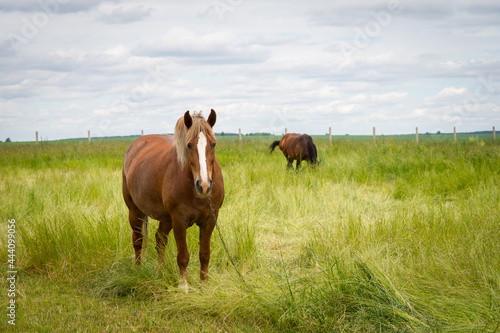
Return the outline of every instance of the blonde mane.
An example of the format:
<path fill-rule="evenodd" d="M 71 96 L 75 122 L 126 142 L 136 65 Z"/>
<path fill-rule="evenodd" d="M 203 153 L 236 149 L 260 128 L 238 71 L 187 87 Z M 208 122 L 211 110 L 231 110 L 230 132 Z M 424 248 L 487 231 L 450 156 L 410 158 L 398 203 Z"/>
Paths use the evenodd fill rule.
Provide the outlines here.
<path fill-rule="evenodd" d="M 187 156 L 187 144 L 193 140 L 198 137 L 199 133 L 202 132 L 207 136 L 215 139 L 215 136 L 211 127 L 200 112 L 194 112 L 191 116 L 193 121 L 192 125 L 188 130 L 184 122 L 184 117 L 181 117 L 177 122 L 174 133 L 174 138 L 177 154 L 177 158 L 182 167 L 186 166 Z"/>

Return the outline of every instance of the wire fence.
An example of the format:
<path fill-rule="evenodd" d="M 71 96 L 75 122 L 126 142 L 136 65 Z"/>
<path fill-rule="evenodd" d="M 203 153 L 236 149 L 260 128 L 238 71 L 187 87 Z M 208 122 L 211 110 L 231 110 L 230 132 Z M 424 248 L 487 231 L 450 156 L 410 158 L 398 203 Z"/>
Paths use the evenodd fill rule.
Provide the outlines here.
<path fill-rule="evenodd" d="M 377 135 L 376 128 L 377 127 L 373 127 L 373 133 L 372 137 L 375 144 L 377 142 L 377 138 L 384 137 L 382 138 L 391 137 L 403 137 L 405 138 L 414 137 L 415 142 L 419 142 L 421 136 L 423 135 L 427 136 L 431 133 L 420 134 L 417 126 L 414 134 L 386 135 Z M 457 135 L 466 134 L 470 137 L 471 135 L 475 135 L 479 134 L 488 136 L 494 141 L 496 141 L 496 133 L 495 126 L 493 126 L 491 131 L 486 131 L 470 133 L 457 133 L 456 127 L 453 127 L 453 141 L 456 142 L 457 140 Z M 332 143 L 334 138 L 345 137 L 352 137 L 348 134 L 342 135 L 334 135 L 332 131 L 332 127 L 329 127 L 326 135 L 330 143 Z M 249 134 L 243 135 L 240 127 L 237 133 L 220 133 L 219 136 L 238 136 L 239 141 L 243 141 L 243 136 L 249 136 Z M 261 133 L 257 133 L 255 134 L 250 134 L 250 136 L 265 136 L 276 137 L 277 135 Z M 39 142 L 39 133 L 40 132 L 36 131 L 35 136 L 35 143 L 38 144 Z M 443 133 L 438 132 L 437 135 L 446 136 L 446 138 L 450 137 L 451 133 Z M 87 139 L 89 143 L 92 141 L 91 131 L 89 129 Z M 367 135 L 359 135 L 358 137 L 362 137 L 367 138 L 371 136 Z M 287 134 L 288 132 L 287 128 L 284 129 L 284 134 Z M 141 130 L 141 136 L 145 135 L 144 134 L 144 130 Z M 103 138 L 101 137 L 93 137 L 96 138 Z"/>

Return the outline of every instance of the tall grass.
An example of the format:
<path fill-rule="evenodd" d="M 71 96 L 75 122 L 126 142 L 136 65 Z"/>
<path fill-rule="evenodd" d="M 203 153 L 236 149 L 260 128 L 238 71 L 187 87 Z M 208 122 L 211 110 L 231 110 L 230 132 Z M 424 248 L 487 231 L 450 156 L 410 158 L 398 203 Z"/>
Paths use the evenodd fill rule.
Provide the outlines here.
<path fill-rule="evenodd" d="M 170 234 L 166 263 L 158 270 L 154 245 L 155 221 L 151 221 L 150 238 L 145 261 L 141 267 L 135 268 L 126 208 L 121 197 L 121 162 L 130 141 L 75 142 L 45 143 L 41 145 L 0 145 L 0 214 L 3 222 L 15 217 L 20 238 L 17 250 L 19 277 L 19 326 L 26 331 L 163 331 L 286 331 L 322 332 L 327 331 L 369 332 L 374 331 L 477 331 L 494 332 L 500 330 L 500 147 L 492 142 L 475 138 L 457 143 L 425 140 L 418 143 L 389 139 L 374 142 L 345 138 L 330 145 L 327 140 L 316 138 L 321 164 L 313 170 L 305 165 L 298 172 L 286 170 L 286 161 L 279 151 L 269 154 L 270 140 L 246 139 L 243 143 L 226 138 L 219 140 L 217 155 L 223 170 L 226 192 L 218 223 L 242 280 L 230 262 L 217 232 L 213 233 L 209 283 L 199 283 L 198 232 L 196 227 L 188 229 L 188 242 L 191 259 L 188 269 L 190 293 L 186 295 L 177 291 L 178 271 L 175 259 L 175 241 Z M 6 267 L 7 251 L 0 251 L 0 264 Z M 6 249 L 6 237 L 0 237 L 0 247 Z M 2 223 L 0 230 L 6 236 L 6 223 Z"/>

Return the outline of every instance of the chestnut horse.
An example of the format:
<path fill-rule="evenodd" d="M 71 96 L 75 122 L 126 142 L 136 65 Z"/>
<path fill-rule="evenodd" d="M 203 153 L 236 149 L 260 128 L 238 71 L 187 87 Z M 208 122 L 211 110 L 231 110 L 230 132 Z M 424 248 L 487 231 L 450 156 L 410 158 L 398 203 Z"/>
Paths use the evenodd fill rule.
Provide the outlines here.
<path fill-rule="evenodd" d="M 195 223 L 200 228 L 199 239 L 200 280 L 208 279 L 208 268 L 210 257 L 210 241 L 218 213 L 224 198 L 224 187 L 221 169 L 215 154 L 216 141 L 212 128 L 216 121 L 216 112 L 212 109 L 207 121 L 200 113 L 194 113 L 192 117 L 188 110 L 178 121 L 175 128 L 174 136 L 166 135 L 148 135 L 140 137 L 129 147 L 124 158 L 123 175 L 123 196 L 129 211 L 129 220 L 132 230 L 132 240 L 135 253 L 135 263 L 140 265 L 143 240 L 147 240 L 147 222 L 148 216 L 159 221 L 159 227 L 155 237 L 159 268 L 165 259 L 165 249 L 169 232 L 173 229 L 177 250 L 177 262 L 180 272 L 180 288 L 188 292 L 187 267 L 189 260 L 186 236 L 186 230 Z M 212 215 L 211 204 L 214 212 Z"/>
<path fill-rule="evenodd" d="M 282 151 L 287 160 L 287 167 L 293 169 L 293 161 L 296 160 L 296 168 L 298 171 L 301 161 L 305 160 L 306 161 L 313 165 L 318 163 L 317 160 L 317 150 L 315 145 L 312 139 L 309 135 L 305 134 L 302 135 L 293 133 L 288 133 L 283 136 L 280 141 L 274 141 L 270 147 L 272 152 L 274 151 L 275 147 L 279 145 L 280 150 Z"/>

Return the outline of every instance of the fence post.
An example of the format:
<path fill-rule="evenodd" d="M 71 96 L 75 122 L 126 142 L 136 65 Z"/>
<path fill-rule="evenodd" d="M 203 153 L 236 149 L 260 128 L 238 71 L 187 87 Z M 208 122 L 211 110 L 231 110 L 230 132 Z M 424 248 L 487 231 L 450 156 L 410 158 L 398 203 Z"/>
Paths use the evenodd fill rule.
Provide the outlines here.
<path fill-rule="evenodd" d="M 285 136 L 287 133 L 287 128 L 285 128 Z"/>
<path fill-rule="evenodd" d="M 239 128 L 239 141 L 242 142 L 242 139 L 241 128 Z"/>
<path fill-rule="evenodd" d="M 90 130 L 88 130 L 88 140 L 89 144 L 91 141 L 91 137 Z"/>
<path fill-rule="evenodd" d="M 144 136 L 144 130 L 141 130 L 141 136 Z"/>
<path fill-rule="evenodd" d="M 36 131 L 36 144 L 38 144 L 38 131 Z"/>
<path fill-rule="evenodd" d="M 416 127 L 416 143 L 418 143 L 419 142 L 419 138 L 418 127 Z"/>
<path fill-rule="evenodd" d="M 456 129 L 455 125 L 453 129 L 454 131 L 454 141 L 455 143 L 457 139 L 456 136 Z"/>
<path fill-rule="evenodd" d="M 332 144 L 332 130 L 330 126 L 329 129 L 329 143 Z"/>
<path fill-rule="evenodd" d="M 495 125 L 494 127 L 493 125 L 493 141 L 497 141 L 496 140 Z"/>
<path fill-rule="evenodd" d="M 376 129 L 377 128 L 373 127 L 373 140 L 375 144 L 376 142 Z"/>

